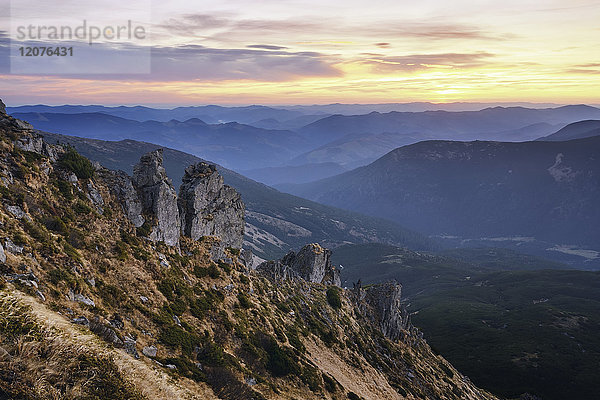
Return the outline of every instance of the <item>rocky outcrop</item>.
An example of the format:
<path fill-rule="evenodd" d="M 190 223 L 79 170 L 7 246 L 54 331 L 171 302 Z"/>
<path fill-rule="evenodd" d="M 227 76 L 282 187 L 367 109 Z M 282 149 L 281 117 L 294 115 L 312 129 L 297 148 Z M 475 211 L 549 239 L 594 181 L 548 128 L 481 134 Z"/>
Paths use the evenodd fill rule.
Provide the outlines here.
<path fill-rule="evenodd" d="M 268 261 L 261 264 L 257 267 L 257 270 L 275 279 L 289 279 L 300 278 L 310 282 L 341 286 L 339 270 L 331 265 L 331 251 L 315 243 L 304 246 L 298 253 L 292 251 L 287 254 L 279 261 Z"/>
<path fill-rule="evenodd" d="M 2 100 L 0 98 L 0 114 L 6 114 L 6 107 Z"/>
<path fill-rule="evenodd" d="M 130 177 L 124 171 L 115 171 L 102 168 L 96 171 L 107 184 L 108 187 L 111 192 L 120 202 L 124 212 L 135 227 L 138 228 L 144 224 L 145 220 L 142 215 L 143 209 L 141 202 Z"/>
<path fill-rule="evenodd" d="M 353 287 L 353 298 L 361 314 L 381 329 L 382 333 L 391 340 L 399 340 L 415 335 L 406 335 L 412 328 L 408 313 L 401 303 L 402 286 L 395 281 L 391 281 L 363 288 L 360 281 Z"/>
<path fill-rule="evenodd" d="M 6 257 L 6 253 L 5 255 L 4 249 L 1 243 L 0 246 L 0 263 L 4 264 L 5 263 L 7 258 Z"/>
<path fill-rule="evenodd" d="M 13 143 L 19 150 L 33 152 L 47 157 L 52 161 L 56 161 L 61 150 L 59 147 L 46 143 L 41 135 L 28 123 L 15 118 L 6 114 L 4 103 L 0 102 L 0 129 L 3 130 L 10 131 L 12 136 L 14 137 Z"/>
<path fill-rule="evenodd" d="M 181 219 L 181 228 L 184 235 L 196 240 L 204 236 L 212 236 L 219 237 L 221 248 L 230 247 L 240 249 L 243 243 L 245 207 L 238 192 L 230 186 L 224 185 L 223 178 L 217 171 L 215 166 L 202 162 L 186 168 L 180 189 L 178 202 Z"/>
<path fill-rule="evenodd" d="M 169 246 L 175 246 L 179 244 L 180 226 L 179 212 L 177 204 L 177 194 L 170 181 L 163 166 L 163 156 L 162 149 L 158 149 L 141 157 L 140 162 L 134 166 L 133 185 L 137 189 L 142 206 L 145 213 L 152 216 L 155 220 L 155 224 L 150 235 L 150 239 L 154 241 L 162 241 Z"/>
<path fill-rule="evenodd" d="M 290 280 L 303 279 L 295 270 L 284 264 L 279 260 L 269 260 L 271 261 L 266 261 L 261 264 L 255 269 L 260 273 L 269 278 L 276 281 Z"/>

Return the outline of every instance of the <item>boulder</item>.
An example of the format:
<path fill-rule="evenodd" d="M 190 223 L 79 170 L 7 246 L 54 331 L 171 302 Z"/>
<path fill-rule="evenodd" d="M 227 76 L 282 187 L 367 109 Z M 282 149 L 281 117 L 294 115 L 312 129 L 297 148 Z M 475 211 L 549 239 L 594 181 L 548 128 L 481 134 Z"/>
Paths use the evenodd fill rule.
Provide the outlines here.
<path fill-rule="evenodd" d="M 243 243 L 245 207 L 238 192 L 230 186 L 224 185 L 223 178 L 217 171 L 215 166 L 202 162 L 188 167 L 185 172 L 180 189 L 178 202 L 182 223 L 182 234 L 196 240 L 204 236 L 214 236 L 220 238 L 220 248 L 230 247 L 240 249 Z"/>
<path fill-rule="evenodd" d="M 6 255 L 4 251 L 4 248 L 1 243 L 0 246 L 0 263 L 4 264 L 5 262 L 6 264 L 6 259 L 7 259 Z"/>
<path fill-rule="evenodd" d="M 5 241 L 5 248 L 9 253 L 16 254 L 21 254 L 24 248 L 25 247 L 14 244 L 11 239 L 7 238 Z"/>
<path fill-rule="evenodd" d="M 155 224 L 150 235 L 150 239 L 154 241 L 162 241 L 169 246 L 177 246 L 179 242 L 179 237 L 181 228 L 177 200 L 177 194 L 170 181 L 163 166 L 163 153 L 161 148 L 142 156 L 139 163 L 134 166 L 133 185 L 137 189 L 144 212 L 152 216 L 155 220 Z"/>
<path fill-rule="evenodd" d="M 147 346 L 142 349 L 142 354 L 143 354 L 148 357 L 156 357 L 157 353 L 157 348 L 154 346 Z"/>

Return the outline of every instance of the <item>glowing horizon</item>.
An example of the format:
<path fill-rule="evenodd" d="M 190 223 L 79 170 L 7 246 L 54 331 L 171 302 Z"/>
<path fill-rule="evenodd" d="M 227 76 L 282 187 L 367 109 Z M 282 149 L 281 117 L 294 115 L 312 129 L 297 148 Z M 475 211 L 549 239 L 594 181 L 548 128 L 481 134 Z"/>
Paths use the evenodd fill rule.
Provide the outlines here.
<path fill-rule="evenodd" d="M 0 70 L 1 98 L 8 104 L 140 104 L 144 105 L 237 104 L 290 104 L 448 102 L 527 102 L 569 104 L 600 104 L 600 2 L 577 0 L 549 0 L 540 5 L 538 1 L 456 1 L 424 0 L 416 4 L 387 0 L 372 4 L 354 0 L 323 4 L 312 0 L 251 2 L 240 0 L 223 3 L 212 1 L 201 2 L 202 8 L 179 0 L 154 5 L 152 9 L 152 73 L 148 75 L 19 75 Z M 114 1 L 114 6 L 93 12 L 108 19 L 115 14 L 127 16 L 128 9 Z M 6 55 L 7 18 L 0 18 L 0 45 Z M 94 7 L 78 3 L 82 12 Z M 50 9 L 43 12 L 59 14 L 64 11 Z"/>

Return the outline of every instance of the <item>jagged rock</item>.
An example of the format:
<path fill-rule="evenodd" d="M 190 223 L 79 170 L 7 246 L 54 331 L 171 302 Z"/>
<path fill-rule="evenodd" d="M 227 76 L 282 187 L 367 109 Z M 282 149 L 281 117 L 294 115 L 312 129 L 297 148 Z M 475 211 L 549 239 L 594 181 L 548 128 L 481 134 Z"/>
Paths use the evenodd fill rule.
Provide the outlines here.
<path fill-rule="evenodd" d="M 157 353 L 157 348 L 154 346 L 147 346 L 142 349 L 142 354 L 143 354 L 148 357 L 156 357 Z"/>
<path fill-rule="evenodd" d="M 11 239 L 7 238 L 5 241 L 5 248 L 9 253 L 16 254 L 20 254 L 22 253 L 24 248 L 23 246 L 19 246 L 13 243 Z"/>
<path fill-rule="evenodd" d="M 104 200 L 102 196 L 93 183 L 91 181 L 87 183 L 88 194 L 87 195 L 88 199 L 93 203 L 100 212 L 101 213 L 103 213 Z"/>
<path fill-rule="evenodd" d="M 58 159 L 59 150 L 56 146 L 49 144 L 44 141 L 43 136 L 33 130 L 33 128 L 29 123 L 13 118 L 13 125 L 21 130 L 27 133 L 22 135 L 13 143 L 17 148 L 23 151 L 33 152 L 48 157 L 53 162 Z"/>
<path fill-rule="evenodd" d="M 240 260 L 243 264 L 248 270 L 253 268 L 253 264 L 254 258 L 253 252 L 249 249 L 243 249 L 240 256 Z"/>
<path fill-rule="evenodd" d="M 114 171 L 106 169 L 101 169 L 97 172 L 103 179 L 106 182 L 109 189 L 119 200 L 125 213 L 134 226 L 138 228 L 144 224 L 145 220 L 142 214 L 143 209 L 142 204 L 130 178 L 124 171 Z"/>
<path fill-rule="evenodd" d="M 220 248 L 231 247 L 240 249 L 243 243 L 245 207 L 238 192 L 230 186 L 224 185 L 222 176 L 216 170 L 216 166 L 201 162 L 187 168 L 180 188 L 178 201 L 182 222 L 182 233 L 196 241 L 204 236 L 215 236 L 220 238 Z"/>
<path fill-rule="evenodd" d="M 4 264 L 6 261 L 6 255 L 4 251 L 4 248 L 1 243 L 0 246 L 0 263 Z"/>
<path fill-rule="evenodd" d="M 45 296 L 41 291 L 37 290 L 36 289 L 36 294 L 40 299 L 43 303 L 44 302 L 46 301 L 46 297 Z"/>
<path fill-rule="evenodd" d="M 89 327 L 91 331 L 106 341 L 120 347 L 124 345 L 124 343 L 118 336 L 114 329 L 111 328 L 100 322 L 97 316 L 94 320 L 89 322 Z"/>
<path fill-rule="evenodd" d="M 156 225 L 154 226 L 150 235 L 150 239 L 154 241 L 162 241 L 169 246 L 175 246 L 179 244 L 180 226 L 181 226 L 177 201 L 177 195 L 169 179 L 163 166 L 163 156 L 162 149 L 158 149 L 141 157 L 140 162 L 134 166 L 134 170 L 133 183 L 138 191 L 144 212 L 151 214 L 156 218 Z"/>
<path fill-rule="evenodd" d="M 72 301 L 76 302 L 80 302 L 89 306 L 95 307 L 95 302 L 91 299 L 81 294 L 77 294 L 70 290 L 69 295 L 69 299 Z"/>
<path fill-rule="evenodd" d="M 81 316 L 71 320 L 72 323 L 82 325 L 87 326 L 89 325 L 89 321 L 85 316 Z"/>
<path fill-rule="evenodd" d="M 9 205 L 5 206 L 6 210 L 15 217 L 15 218 L 20 219 L 24 218 L 26 215 L 26 213 L 18 206 Z"/>
<path fill-rule="evenodd" d="M 134 358 L 139 359 L 140 357 L 137 351 L 136 346 L 136 341 L 135 339 L 128 336 L 127 335 L 124 339 L 124 346 L 127 353 L 131 354 Z"/>
<path fill-rule="evenodd" d="M 34 273 L 30 271 L 30 272 L 19 274 L 14 273 L 5 275 L 6 279 L 10 282 L 19 281 L 19 280 L 24 281 L 32 281 L 37 283 L 39 280 L 35 275 Z"/>
<path fill-rule="evenodd" d="M 287 254 L 279 261 L 271 261 L 263 263 L 256 268 L 264 272 L 276 279 L 291 279 L 299 277 L 307 281 L 312 282 L 340 286 L 341 282 L 339 272 L 336 268 L 331 265 L 331 251 L 315 243 L 304 246 L 298 253 L 292 251 Z M 293 273 L 287 270 L 290 269 Z M 289 267 L 287 269 L 282 267 Z M 278 276 L 282 278 L 275 278 Z"/>
<path fill-rule="evenodd" d="M 287 280 L 302 279 L 302 277 L 294 270 L 280 261 L 272 261 L 266 261 L 260 264 L 256 269 L 260 273 L 268 277 L 273 280 L 279 281 L 280 280 Z"/>
<path fill-rule="evenodd" d="M 354 286 L 353 293 L 353 297 L 361 313 L 374 324 L 379 327 L 384 335 L 392 340 L 398 340 L 404 338 L 411 327 L 409 315 L 405 308 L 401 305 L 401 285 L 395 281 L 391 281 L 362 288 L 360 281 Z"/>
<path fill-rule="evenodd" d="M 124 327 L 124 323 L 120 315 L 116 314 L 115 314 L 111 320 L 109 322 L 112 326 L 118 329 L 123 329 Z"/>
<path fill-rule="evenodd" d="M 0 98 L 0 114 L 4 114 L 5 116 L 6 112 L 6 108 L 4 107 L 6 107 L 2 100 Z"/>

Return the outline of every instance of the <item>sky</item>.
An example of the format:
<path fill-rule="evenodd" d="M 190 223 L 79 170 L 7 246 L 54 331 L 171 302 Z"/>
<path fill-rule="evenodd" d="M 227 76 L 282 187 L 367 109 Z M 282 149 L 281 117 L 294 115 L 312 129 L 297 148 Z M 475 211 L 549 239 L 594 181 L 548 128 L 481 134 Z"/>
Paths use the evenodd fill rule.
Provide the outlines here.
<path fill-rule="evenodd" d="M 59 3 L 36 0 L 0 0 L 0 96 L 8 105 L 31 104 L 134 104 L 157 105 L 379 103 L 426 101 L 433 102 L 547 102 L 563 104 L 600 104 L 600 1 L 571 0 L 521 1 L 508 0 L 330 1 L 296 0 L 160 1 L 152 0 L 114 1 L 84 1 L 64 0 Z M 142 26 L 146 35 L 140 40 L 125 37 L 118 40 L 99 39 L 91 45 L 85 40 L 17 37 L 17 26 L 79 26 L 84 19 L 98 27 L 115 26 L 132 20 L 135 26 Z M 17 49 L 24 46 L 74 46 L 75 57 L 22 57 Z"/>

